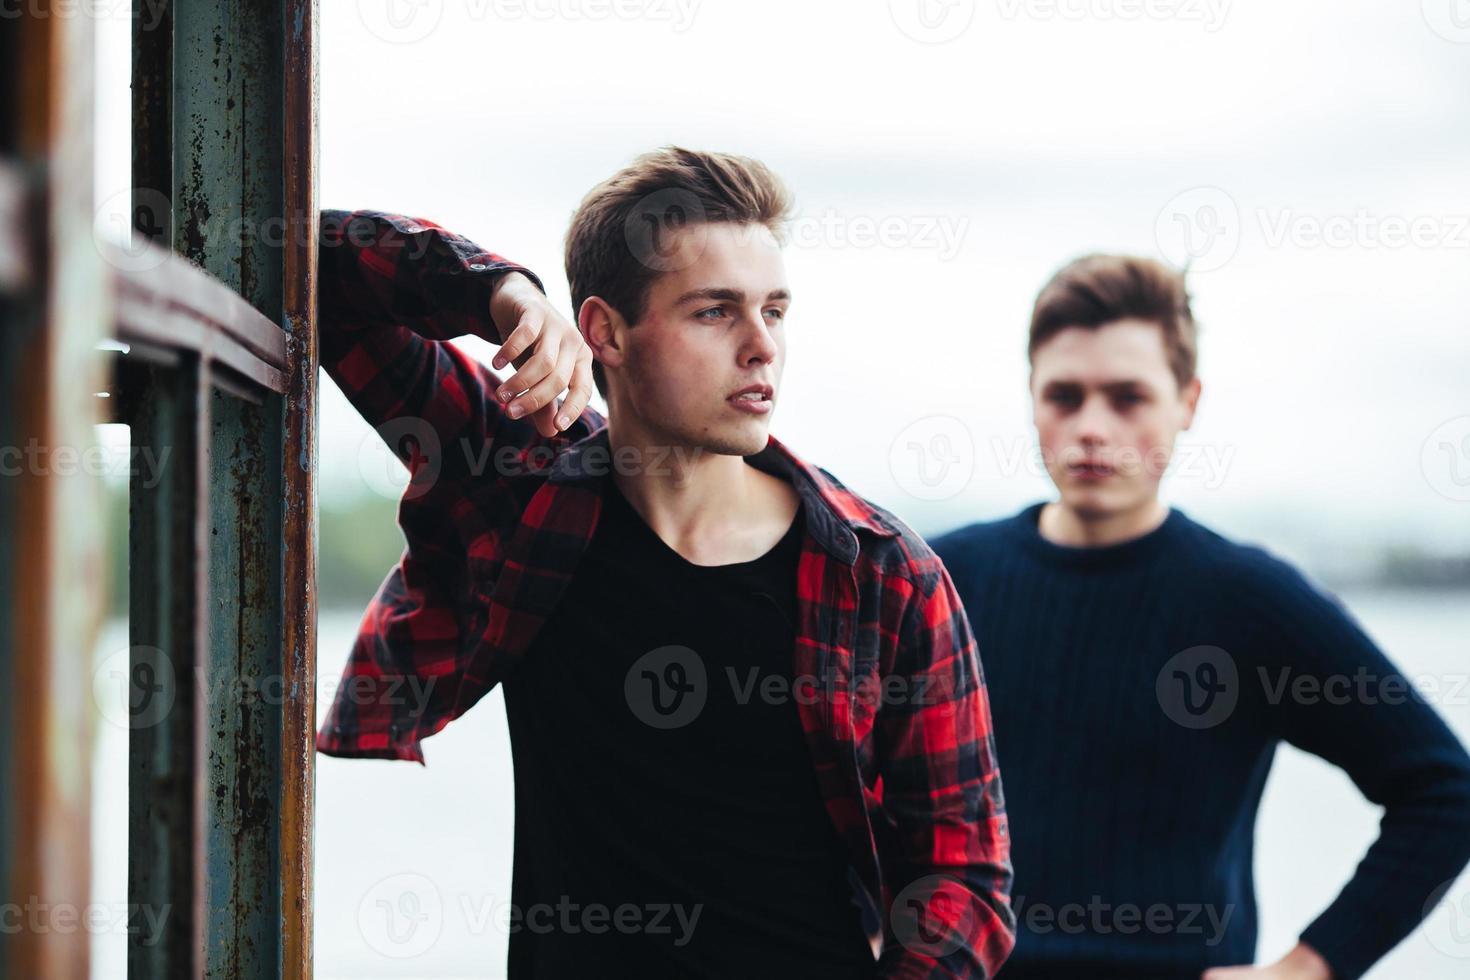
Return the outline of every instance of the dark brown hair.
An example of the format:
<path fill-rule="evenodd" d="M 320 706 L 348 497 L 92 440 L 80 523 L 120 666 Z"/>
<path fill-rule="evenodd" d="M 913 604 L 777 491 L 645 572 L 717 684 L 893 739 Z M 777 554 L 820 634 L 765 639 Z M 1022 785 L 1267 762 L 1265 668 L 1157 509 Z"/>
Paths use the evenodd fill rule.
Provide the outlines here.
<path fill-rule="evenodd" d="M 783 241 L 792 198 L 780 179 L 760 161 L 732 154 L 695 151 L 671 146 L 639 156 L 633 163 L 593 188 L 583 199 L 573 217 L 565 240 L 565 263 L 575 315 L 589 296 L 600 296 L 630 324 L 642 319 L 650 285 L 670 266 L 660 235 L 690 225 L 719 222 L 760 223 Z M 599 392 L 606 396 L 604 367 L 594 360 L 593 375 Z"/>
<path fill-rule="evenodd" d="M 1091 254 L 1074 260 L 1059 270 L 1037 295 L 1029 332 L 1028 358 L 1049 339 L 1067 327 L 1097 328 L 1120 319 L 1135 318 L 1159 324 L 1170 367 L 1180 387 L 1194 378 L 1197 364 L 1197 327 L 1192 314 L 1184 273 L 1154 259 L 1129 255 Z"/>

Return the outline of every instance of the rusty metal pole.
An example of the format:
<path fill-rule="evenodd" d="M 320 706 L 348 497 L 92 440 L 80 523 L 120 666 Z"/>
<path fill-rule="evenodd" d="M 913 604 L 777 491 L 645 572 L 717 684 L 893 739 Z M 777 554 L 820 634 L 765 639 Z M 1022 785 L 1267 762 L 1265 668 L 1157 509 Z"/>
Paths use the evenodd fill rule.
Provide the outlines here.
<path fill-rule="evenodd" d="M 189 504 L 203 541 L 190 568 L 167 588 L 193 588 L 193 601 L 175 595 L 177 617 L 192 616 L 192 629 L 174 629 L 177 661 L 193 665 L 191 697 L 177 699 L 183 708 L 135 739 L 134 776 L 143 777 L 139 759 L 160 757 L 157 745 L 192 746 L 192 758 L 175 757 L 175 765 L 192 767 L 192 780 L 162 780 L 152 791 L 173 798 L 170 808 L 135 792 L 131 801 L 130 901 L 169 899 L 189 907 L 164 946 L 190 949 L 199 959 L 158 963 L 156 948 L 130 947 L 130 974 L 141 978 L 176 963 L 191 977 L 311 976 L 311 849 L 314 779 L 316 354 L 315 339 L 315 0 L 174 0 L 151 32 L 134 19 L 134 217 L 145 231 L 243 296 L 285 332 L 287 382 L 283 394 L 252 387 L 220 365 L 200 361 L 199 385 L 174 389 L 199 393 L 184 421 L 202 425 L 197 454 L 200 478 Z M 134 493 L 134 535 L 157 535 L 166 516 Z M 192 832 L 169 840 L 161 818 L 187 810 Z M 163 880 L 143 867 L 184 868 Z M 134 629 L 135 648 L 152 645 Z"/>
<path fill-rule="evenodd" d="M 107 324 L 103 271 L 92 237 L 92 21 L 75 10 L 39 0 L 0 24 L 0 226 L 0 444 L 7 456 L 0 476 L 0 852 L 0 880 L 8 927 L 0 932 L 0 975 L 41 979 L 86 977 L 89 969 L 85 917 L 89 903 L 91 742 L 94 725 L 92 655 L 103 610 L 101 480 L 77 462 L 93 444 L 102 371 L 94 349 Z"/>

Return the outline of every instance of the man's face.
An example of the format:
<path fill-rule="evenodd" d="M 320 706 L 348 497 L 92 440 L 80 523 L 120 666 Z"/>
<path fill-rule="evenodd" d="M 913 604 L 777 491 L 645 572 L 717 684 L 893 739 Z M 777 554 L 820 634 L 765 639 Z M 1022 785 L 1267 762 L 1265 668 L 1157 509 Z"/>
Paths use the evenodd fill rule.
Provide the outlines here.
<path fill-rule="evenodd" d="M 661 432 L 676 443 L 732 455 L 750 455 L 765 448 L 784 363 L 785 343 L 784 321 L 791 299 L 780 246 L 768 230 L 761 225 L 720 222 L 687 226 L 676 233 L 666 271 L 650 286 L 642 320 L 625 332 L 625 358 L 619 378 L 623 402 L 649 431 Z M 755 395 L 739 393 L 755 387 Z"/>
<path fill-rule="evenodd" d="M 1141 507 L 1157 497 L 1159 483 L 1171 457 L 1177 434 L 1191 425 L 1200 387 L 1196 378 L 1181 390 L 1169 366 L 1161 328 L 1154 322 L 1126 318 L 1095 329 L 1077 327 L 1062 329 L 1033 354 L 1031 387 L 1034 417 L 1044 461 L 1065 505 L 1087 516 L 1104 517 Z"/>

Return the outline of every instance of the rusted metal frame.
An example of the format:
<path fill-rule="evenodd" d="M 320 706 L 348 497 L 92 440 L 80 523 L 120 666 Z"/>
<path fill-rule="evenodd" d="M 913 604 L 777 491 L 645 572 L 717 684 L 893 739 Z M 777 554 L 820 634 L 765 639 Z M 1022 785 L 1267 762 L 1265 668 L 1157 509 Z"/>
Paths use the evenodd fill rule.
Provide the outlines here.
<path fill-rule="evenodd" d="M 284 378 L 253 405 L 219 383 L 220 371 L 202 396 L 209 423 L 201 438 L 201 514 L 206 526 L 196 600 L 209 614 L 195 679 L 202 701 L 192 779 L 204 812 L 191 844 L 197 870 L 191 893 L 198 920 L 196 951 L 199 959 L 189 976 L 270 978 L 283 972 L 280 861 L 283 709 L 295 702 L 284 695 L 282 593 Z M 134 146 L 135 202 L 168 212 L 168 222 L 150 221 L 144 230 L 264 311 L 282 311 L 283 249 L 248 231 L 284 214 L 281 128 L 283 40 L 281 4 L 276 0 L 231 0 L 217 5 L 197 0 L 175 0 L 167 36 L 149 36 L 135 54 Z M 257 342 L 255 352 L 278 349 L 277 370 L 286 367 L 284 334 L 275 326 L 271 349 Z M 146 840 L 134 839 L 134 859 Z M 148 335 L 153 342 L 168 342 L 168 336 Z"/>
<path fill-rule="evenodd" d="M 46 979 L 87 975 L 89 946 L 63 925 L 62 911 L 84 916 L 90 897 L 90 790 L 93 713 L 91 660 L 102 612 L 100 481 L 84 472 L 69 472 L 54 453 L 91 447 L 96 409 L 93 348 L 104 332 L 102 274 L 91 240 L 92 20 L 65 16 L 40 1 L 0 25 L 0 150 L 33 178 L 19 208 L 28 275 L 0 297 L 0 445 L 13 448 L 35 445 L 42 452 L 0 479 L 0 673 L 4 675 L 5 710 L 0 722 L 0 883 L 6 900 L 28 904 L 41 917 L 0 933 L 0 975 Z"/>
<path fill-rule="evenodd" d="M 313 908 L 317 583 L 317 455 L 318 359 L 316 318 L 317 296 L 317 0 L 284 0 L 283 185 L 286 225 L 282 314 L 288 342 L 283 459 L 284 464 L 282 662 L 286 699 L 282 716 L 280 825 L 279 829 L 282 980 L 310 980 L 313 975 Z"/>
<path fill-rule="evenodd" d="M 202 575 L 211 620 L 203 649 L 204 712 L 196 774 L 205 812 L 197 896 L 202 927 L 202 975 L 310 977 L 315 601 L 315 297 L 315 3 L 307 0 L 178 0 L 169 6 L 167 32 L 134 35 L 135 205 L 166 214 L 143 229 L 266 312 L 278 311 L 288 332 L 213 331 L 270 360 L 283 377 L 251 405 L 225 381 L 227 359 L 209 357 L 208 431 L 201 453 L 208 525 Z M 177 329 L 159 331 L 142 322 L 130 336 L 136 341 L 187 346 Z M 249 232 L 285 218 L 284 244 Z M 139 276 L 119 276 L 119 294 L 148 293 Z M 189 311 L 215 311 L 213 294 L 205 291 Z M 247 316 L 221 326 L 260 325 Z"/>
<path fill-rule="evenodd" d="M 113 255 L 117 339 L 129 343 L 140 341 L 194 350 L 265 389 L 278 393 L 285 392 L 286 334 L 227 287 L 216 282 L 178 256 L 164 256 L 156 268 L 140 271 L 116 267 L 125 263 L 119 250 L 105 247 L 106 254 Z M 248 344 L 240 338 L 250 336 Z"/>
<path fill-rule="evenodd" d="M 286 347 L 284 331 L 278 325 L 242 298 L 236 291 L 179 257 L 159 247 L 145 244 L 130 255 L 113 246 L 105 249 L 111 264 L 117 268 L 119 286 L 162 307 L 159 312 L 193 321 L 201 328 L 216 332 L 251 355 L 276 369 L 284 369 Z"/>
<path fill-rule="evenodd" d="M 151 913 L 138 921 L 162 923 L 161 935 L 139 930 L 128 935 L 129 977 L 201 977 L 204 917 L 197 897 L 203 894 L 205 822 L 204 789 L 199 779 L 207 685 L 197 683 L 207 643 L 209 607 L 206 598 L 207 503 L 207 456 L 211 383 L 208 363 L 195 352 L 182 351 L 171 366 L 128 355 L 118 359 L 133 449 L 150 451 L 164 463 L 153 479 L 136 472 L 130 481 L 130 638 L 129 903 Z"/>

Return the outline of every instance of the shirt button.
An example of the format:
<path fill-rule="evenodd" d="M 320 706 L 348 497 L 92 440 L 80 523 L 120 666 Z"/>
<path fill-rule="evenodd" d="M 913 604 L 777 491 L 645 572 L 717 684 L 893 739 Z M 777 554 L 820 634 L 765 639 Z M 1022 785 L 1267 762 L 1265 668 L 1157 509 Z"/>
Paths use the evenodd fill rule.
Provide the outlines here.
<path fill-rule="evenodd" d="M 468 267 L 473 271 L 484 271 L 489 267 L 485 264 L 481 263 L 473 263 Z"/>

